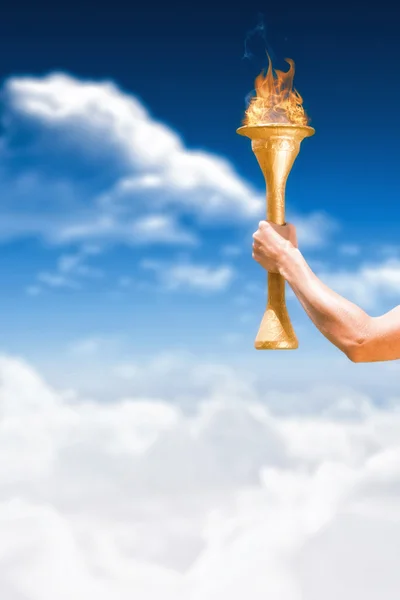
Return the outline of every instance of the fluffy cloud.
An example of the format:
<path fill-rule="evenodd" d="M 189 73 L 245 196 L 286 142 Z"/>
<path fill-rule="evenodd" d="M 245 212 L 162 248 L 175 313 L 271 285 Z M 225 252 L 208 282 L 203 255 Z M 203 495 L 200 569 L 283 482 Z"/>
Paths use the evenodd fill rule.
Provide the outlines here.
<path fill-rule="evenodd" d="M 287 220 L 295 224 L 299 245 L 302 248 L 312 248 L 324 246 L 331 235 L 338 230 L 339 226 L 337 222 L 324 212 L 319 212 L 313 213 L 305 217 L 301 215 L 292 214 L 289 210 Z"/>
<path fill-rule="evenodd" d="M 6 600 L 45 600 L 94 597 L 104 600 L 138 597 L 142 600 L 212 600 L 223 597 L 238 599 L 248 594 L 256 600 L 270 596 L 279 600 L 353 598 L 396 600 L 400 583 L 396 559 L 399 549 L 400 435 L 400 413 L 397 408 L 377 410 L 366 397 L 349 419 L 337 416 L 279 417 L 245 389 L 231 397 L 219 387 L 213 393 L 198 400 L 195 410 L 189 412 L 161 398 L 151 400 L 135 395 L 114 403 L 96 403 L 52 390 L 32 368 L 20 360 L 2 356 L 0 366 L 0 586 Z"/>
<path fill-rule="evenodd" d="M 95 335 L 79 339 L 70 344 L 68 348 L 69 353 L 76 356 L 80 359 L 97 355 L 101 352 L 103 354 L 107 352 L 118 350 L 119 351 L 123 341 L 120 336 L 102 335 Z"/>
<path fill-rule="evenodd" d="M 161 286 L 169 290 L 177 290 L 177 289 L 202 291 L 209 292 L 218 292 L 226 289 L 235 277 L 235 271 L 231 266 L 227 265 L 218 266 L 213 268 L 206 265 L 196 264 L 187 261 L 169 265 L 165 265 L 156 261 L 146 260 L 141 263 L 142 268 L 153 272 Z"/>
<path fill-rule="evenodd" d="M 366 309 L 375 308 L 381 299 L 388 298 L 398 298 L 400 290 L 400 259 L 391 257 L 382 262 L 368 263 L 363 263 L 357 268 L 350 270 L 343 269 L 338 271 L 328 270 L 318 270 L 318 274 L 324 282 L 338 292 L 366 308 Z"/>
<path fill-rule="evenodd" d="M 110 82 L 83 82 L 64 74 L 53 74 L 40 79 L 26 77 L 9 79 L 6 84 L 7 113 L 5 139 L 5 155 L 12 167 L 19 155 L 24 167 L 18 190 L 21 194 L 32 192 L 30 187 L 44 187 L 33 170 L 42 162 L 46 162 L 47 180 L 51 178 L 53 184 L 59 185 L 63 175 L 64 189 L 55 188 L 49 212 L 54 213 L 51 225 L 54 237 L 60 240 L 103 238 L 154 240 L 166 238 L 169 229 L 170 241 L 191 242 L 191 235 L 180 228 L 174 217 L 174 206 L 181 211 L 199 215 L 237 214 L 239 219 L 256 215 L 262 207 L 262 200 L 251 186 L 242 180 L 227 161 L 209 153 L 187 149 L 177 134 L 153 118 L 136 98 L 123 92 Z M 31 142 L 22 148 L 17 140 L 27 136 Z M 39 225 L 38 219 L 32 219 L 31 228 Z M 99 165 L 103 166 L 102 172 L 96 174 Z M 63 156 L 65 161 L 63 173 L 61 162 Z M 92 186 L 87 189 L 89 178 Z"/>
<path fill-rule="evenodd" d="M 360 246 L 356 244 L 343 244 L 338 247 L 339 254 L 340 253 L 349 256 L 357 256 L 360 254 L 361 250 Z"/>
<path fill-rule="evenodd" d="M 95 256 L 100 253 L 100 249 L 96 246 L 92 246 L 85 244 L 77 251 L 67 254 L 63 254 L 59 257 L 55 272 L 41 272 L 36 276 L 37 283 L 28 287 L 26 291 L 30 295 L 39 295 L 44 287 L 77 289 L 81 287 L 82 280 L 89 279 L 97 279 L 102 278 L 103 272 L 101 269 L 88 265 L 87 261 L 91 256 Z"/>
<path fill-rule="evenodd" d="M 1 154 L 0 190 L 3 198 L 0 226 L 0 236 L 5 239 L 26 235 L 39 235 L 55 243 L 81 243 L 85 241 L 115 241 L 133 244 L 159 243 L 180 244 L 194 244 L 198 241 L 195 233 L 182 224 L 181 217 L 186 215 L 205 224 L 223 218 L 240 225 L 247 221 L 264 217 L 265 197 L 239 176 L 227 160 L 207 152 L 187 148 L 176 133 L 153 117 L 137 98 L 122 91 L 112 82 L 81 81 L 63 73 L 55 73 L 42 78 L 14 77 L 6 82 L 4 92 L 5 105 L 4 126 Z M 315 245 L 325 240 L 333 225 L 327 217 L 316 214 L 309 217 L 299 217 L 299 233 L 305 244 Z"/>

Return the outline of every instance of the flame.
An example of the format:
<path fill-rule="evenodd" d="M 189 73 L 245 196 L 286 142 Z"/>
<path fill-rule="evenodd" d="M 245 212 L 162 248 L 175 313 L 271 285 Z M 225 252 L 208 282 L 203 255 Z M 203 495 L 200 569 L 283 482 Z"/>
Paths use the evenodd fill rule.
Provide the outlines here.
<path fill-rule="evenodd" d="M 271 59 L 268 54 L 269 67 L 266 76 L 262 73 L 255 79 L 255 86 L 256 96 L 252 98 L 249 106 L 245 113 L 244 124 L 250 126 L 272 123 L 286 123 L 298 125 L 306 125 L 310 122 L 302 106 L 303 100 L 299 93 L 293 87 L 293 80 L 295 71 L 293 59 L 285 59 L 290 65 L 289 69 L 286 73 L 282 71 L 274 69 L 276 76 L 274 76 Z"/>

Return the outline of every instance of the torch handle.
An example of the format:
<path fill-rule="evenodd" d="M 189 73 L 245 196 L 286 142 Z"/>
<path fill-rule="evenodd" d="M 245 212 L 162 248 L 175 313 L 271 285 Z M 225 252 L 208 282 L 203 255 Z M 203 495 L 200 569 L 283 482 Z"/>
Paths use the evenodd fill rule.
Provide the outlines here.
<path fill-rule="evenodd" d="M 267 220 L 279 225 L 285 224 L 285 190 L 283 185 L 280 189 L 273 188 L 271 191 L 267 191 L 267 196 L 266 200 L 267 204 Z M 286 310 L 285 293 L 285 279 L 278 273 L 272 273 L 268 272 L 268 294 L 267 305 L 279 313 L 282 309 Z"/>

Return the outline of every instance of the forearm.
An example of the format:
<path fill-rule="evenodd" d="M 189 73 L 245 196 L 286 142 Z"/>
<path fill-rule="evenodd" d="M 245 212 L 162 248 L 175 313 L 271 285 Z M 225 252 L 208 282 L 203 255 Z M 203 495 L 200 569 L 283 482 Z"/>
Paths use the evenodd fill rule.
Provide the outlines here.
<path fill-rule="evenodd" d="M 347 355 L 351 358 L 352 352 L 365 341 L 368 336 L 372 319 L 362 309 L 338 294 L 325 285 L 313 272 L 298 249 L 291 246 L 283 253 L 280 264 L 280 273 L 285 278 L 308 315 L 315 325 L 324 336 Z"/>

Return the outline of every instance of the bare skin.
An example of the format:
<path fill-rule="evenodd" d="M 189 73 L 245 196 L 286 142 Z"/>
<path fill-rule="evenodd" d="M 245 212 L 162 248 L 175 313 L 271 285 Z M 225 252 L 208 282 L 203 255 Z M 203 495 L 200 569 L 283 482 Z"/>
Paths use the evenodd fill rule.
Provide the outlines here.
<path fill-rule="evenodd" d="M 265 269 L 270 272 L 280 273 L 287 281 L 311 320 L 323 335 L 346 355 L 352 362 L 373 362 L 400 359 L 400 305 L 380 317 L 371 317 L 358 306 L 339 295 L 323 283 L 313 272 L 302 255 L 298 247 L 295 227 L 291 224 L 277 225 L 268 221 L 260 221 L 258 230 L 253 234 L 253 258 Z"/>

